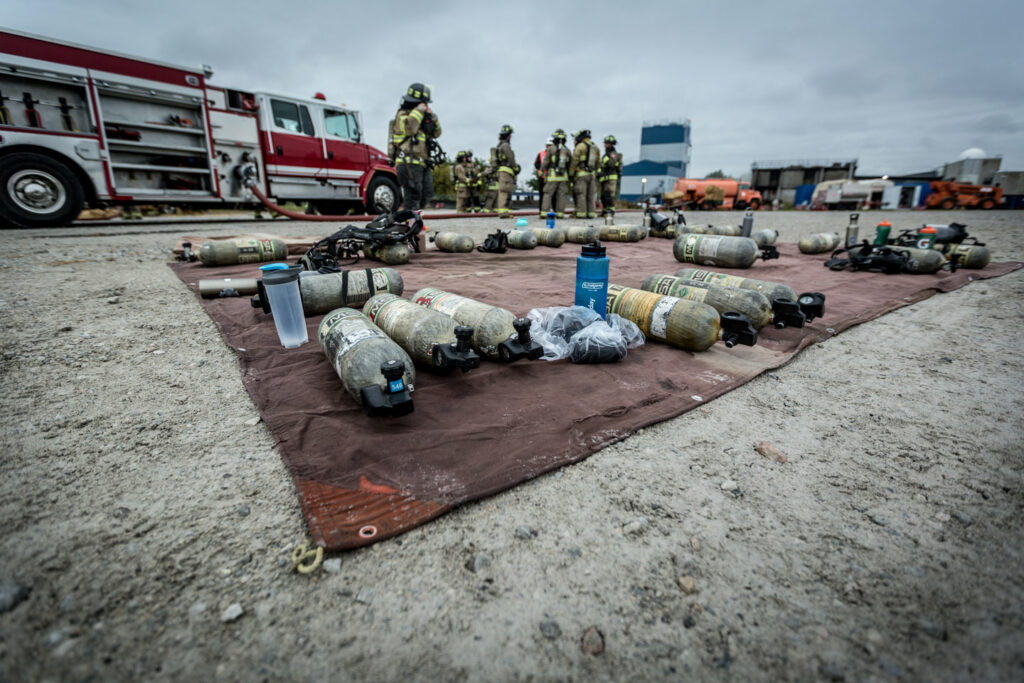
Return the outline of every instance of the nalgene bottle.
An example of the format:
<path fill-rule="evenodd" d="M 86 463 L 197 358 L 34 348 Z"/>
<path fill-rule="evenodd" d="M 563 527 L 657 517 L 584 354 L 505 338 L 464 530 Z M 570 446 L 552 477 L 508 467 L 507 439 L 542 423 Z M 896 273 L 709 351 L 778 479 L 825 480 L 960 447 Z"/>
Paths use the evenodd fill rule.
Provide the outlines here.
<path fill-rule="evenodd" d="M 606 253 L 606 249 L 598 241 L 582 246 L 582 253 L 577 259 L 576 286 L 574 304 L 592 309 L 604 319 L 606 311 L 610 260 Z"/>

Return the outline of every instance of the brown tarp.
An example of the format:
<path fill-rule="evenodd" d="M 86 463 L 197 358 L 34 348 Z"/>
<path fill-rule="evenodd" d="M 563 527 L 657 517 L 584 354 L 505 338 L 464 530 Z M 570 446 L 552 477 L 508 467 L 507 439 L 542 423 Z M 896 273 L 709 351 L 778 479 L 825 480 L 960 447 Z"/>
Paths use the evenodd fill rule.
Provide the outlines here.
<path fill-rule="evenodd" d="M 522 361 L 508 365 L 486 363 L 470 373 L 439 376 L 418 370 L 414 393 L 415 413 L 401 418 L 368 418 L 346 393 L 315 339 L 320 316 L 307 319 L 310 343 L 292 351 L 280 347 L 271 318 L 251 307 L 248 298 L 200 300 L 239 359 L 243 380 L 262 417 L 278 441 L 282 456 L 294 479 L 313 541 L 331 550 L 356 547 L 402 533 L 462 503 L 488 496 L 568 463 L 578 461 L 646 426 L 671 418 L 712 399 L 785 362 L 803 348 L 884 313 L 977 280 L 1002 275 L 1021 267 L 1020 263 L 990 264 L 987 268 L 929 275 L 892 275 L 830 271 L 822 266 L 825 256 L 802 256 L 793 245 L 780 245 L 781 259 L 758 263 L 738 275 L 788 283 L 798 292 L 817 291 L 826 294 L 826 315 L 804 328 L 763 329 L 757 346 L 727 349 L 720 343 L 703 353 L 690 353 L 650 341 L 619 363 L 598 365 Z M 542 248 L 503 254 L 429 252 L 413 256 L 412 262 L 401 267 L 407 298 L 421 287 L 433 286 L 525 313 L 529 308 L 572 304 L 577 247 L 567 244 L 559 249 Z M 672 241 L 651 238 L 635 244 L 608 243 L 612 282 L 636 287 L 651 273 L 673 274 L 681 265 L 672 257 Z M 170 264 L 174 271 L 198 296 L 198 279 L 259 276 L 256 265 L 210 268 L 195 264 Z"/>

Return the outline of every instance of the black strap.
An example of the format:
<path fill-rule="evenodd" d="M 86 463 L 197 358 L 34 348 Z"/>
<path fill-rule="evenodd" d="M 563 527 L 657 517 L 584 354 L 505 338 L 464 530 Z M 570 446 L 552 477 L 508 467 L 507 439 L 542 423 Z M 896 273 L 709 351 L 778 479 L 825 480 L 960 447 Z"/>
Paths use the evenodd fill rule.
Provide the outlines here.
<path fill-rule="evenodd" d="M 342 274 L 342 299 L 343 304 L 347 305 L 348 303 L 347 297 L 348 283 L 348 279 L 349 271 L 343 269 Z"/>
<path fill-rule="evenodd" d="M 375 295 L 376 291 L 371 268 L 367 268 L 365 271 L 367 282 L 368 290 L 371 297 Z"/>

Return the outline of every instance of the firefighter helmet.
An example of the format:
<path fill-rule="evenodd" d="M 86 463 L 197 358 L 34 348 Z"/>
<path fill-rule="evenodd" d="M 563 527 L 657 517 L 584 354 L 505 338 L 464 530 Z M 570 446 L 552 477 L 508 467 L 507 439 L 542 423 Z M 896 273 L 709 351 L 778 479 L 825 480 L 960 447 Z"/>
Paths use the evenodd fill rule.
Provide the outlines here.
<path fill-rule="evenodd" d="M 420 102 L 429 103 L 431 100 L 431 92 L 429 87 L 421 83 L 413 83 L 408 87 L 406 95 L 402 98 L 408 103 L 415 102 Z"/>
<path fill-rule="evenodd" d="M 514 131 L 511 125 L 506 124 L 501 127 L 499 134 L 499 136 L 504 136 L 512 134 Z"/>
<path fill-rule="evenodd" d="M 575 139 L 578 140 L 586 139 L 591 137 L 590 131 L 586 129 L 580 129 L 575 135 Z"/>
<path fill-rule="evenodd" d="M 564 142 L 566 139 L 566 132 L 560 128 L 555 130 L 552 136 L 553 140 L 557 142 L 559 141 Z"/>
<path fill-rule="evenodd" d="M 614 145 L 618 143 L 614 135 L 609 135 L 604 138 L 604 142 L 610 144 Z"/>

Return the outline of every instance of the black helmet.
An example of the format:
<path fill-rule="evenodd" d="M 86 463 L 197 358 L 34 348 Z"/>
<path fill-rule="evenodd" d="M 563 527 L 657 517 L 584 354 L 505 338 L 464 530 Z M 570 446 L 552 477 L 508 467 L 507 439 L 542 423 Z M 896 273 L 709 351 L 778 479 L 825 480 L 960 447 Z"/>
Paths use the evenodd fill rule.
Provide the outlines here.
<path fill-rule="evenodd" d="M 575 135 L 575 139 L 580 140 L 591 137 L 590 131 L 586 129 L 580 129 Z"/>
<path fill-rule="evenodd" d="M 502 126 L 499 132 L 499 136 L 503 136 L 510 135 L 514 132 L 513 127 L 507 124 Z"/>
<path fill-rule="evenodd" d="M 609 135 L 604 138 L 604 142 L 610 144 L 614 145 L 618 143 L 614 135 Z"/>
<path fill-rule="evenodd" d="M 560 141 L 564 142 L 566 139 L 566 132 L 560 128 L 555 130 L 552 136 L 553 140 L 556 142 Z"/>
<path fill-rule="evenodd" d="M 461 151 L 460 151 L 456 153 L 455 159 L 456 163 L 460 163 L 464 160 L 465 156 L 465 152 Z"/>
<path fill-rule="evenodd" d="M 403 100 L 407 103 L 417 102 L 422 102 L 429 103 L 431 100 L 431 92 L 429 87 L 421 83 L 414 83 L 409 86 L 407 93 L 403 96 Z"/>

